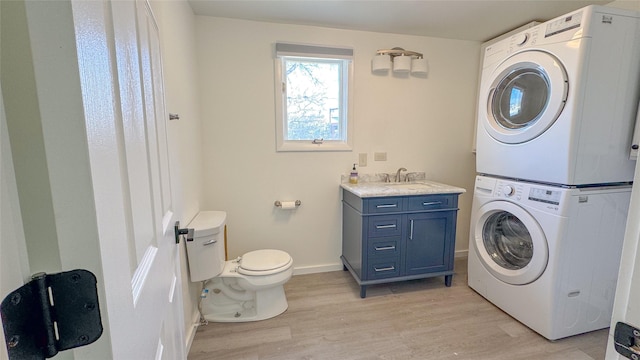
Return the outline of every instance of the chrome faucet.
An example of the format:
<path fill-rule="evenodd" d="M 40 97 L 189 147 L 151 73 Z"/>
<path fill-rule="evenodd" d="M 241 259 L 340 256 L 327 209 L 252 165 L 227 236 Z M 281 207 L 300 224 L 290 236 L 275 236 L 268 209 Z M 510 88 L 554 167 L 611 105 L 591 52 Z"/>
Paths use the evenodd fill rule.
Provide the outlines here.
<path fill-rule="evenodd" d="M 403 167 L 402 167 L 398 169 L 396 175 L 395 182 L 400 182 L 401 176 L 401 171 L 407 171 L 407 169 Z"/>

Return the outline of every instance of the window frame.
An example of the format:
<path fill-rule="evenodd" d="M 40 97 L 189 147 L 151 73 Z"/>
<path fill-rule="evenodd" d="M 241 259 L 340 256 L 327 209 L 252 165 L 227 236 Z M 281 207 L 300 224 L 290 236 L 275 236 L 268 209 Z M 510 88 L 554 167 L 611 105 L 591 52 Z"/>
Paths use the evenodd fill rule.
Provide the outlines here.
<path fill-rule="evenodd" d="M 274 66 L 275 66 L 275 110 L 276 132 L 276 152 L 315 151 L 353 151 L 353 130 L 354 126 L 353 105 L 353 49 L 349 48 L 333 47 L 285 43 L 276 43 Z M 341 83 L 341 100 L 340 133 L 344 135 L 340 140 L 324 140 L 320 143 L 313 143 L 313 140 L 291 140 L 287 138 L 287 128 L 286 107 L 287 97 L 284 85 L 286 81 L 284 67 L 285 60 L 297 58 L 311 61 L 326 62 L 326 60 L 338 60 L 342 62 Z"/>

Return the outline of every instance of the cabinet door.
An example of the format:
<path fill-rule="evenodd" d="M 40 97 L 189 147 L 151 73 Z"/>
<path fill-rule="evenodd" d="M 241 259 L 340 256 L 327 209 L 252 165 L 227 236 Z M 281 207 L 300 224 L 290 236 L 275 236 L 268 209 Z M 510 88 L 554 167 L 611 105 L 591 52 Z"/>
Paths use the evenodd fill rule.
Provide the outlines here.
<path fill-rule="evenodd" d="M 443 212 L 421 213 L 407 215 L 407 220 L 406 224 L 407 228 L 404 251 L 405 257 L 405 275 L 414 275 L 433 272 L 451 270 L 453 265 L 453 247 L 455 236 L 455 211 L 441 211 Z"/>

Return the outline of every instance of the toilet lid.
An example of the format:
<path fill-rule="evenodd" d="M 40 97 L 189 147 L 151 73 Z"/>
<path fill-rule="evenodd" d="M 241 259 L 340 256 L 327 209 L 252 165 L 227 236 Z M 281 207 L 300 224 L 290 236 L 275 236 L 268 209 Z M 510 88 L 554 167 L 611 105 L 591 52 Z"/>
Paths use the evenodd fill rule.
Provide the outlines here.
<path fill-rule="evenodd" d="M 289 254 L 281 250 L 267 249 L 262 250 L 258 250 L 245 253 L 241 258 L 239 272 L 241 273 L 253 275 L 267 275 L 266 273 L 271 274 L 284 267 L 291 264 L 292 260 Z"/>

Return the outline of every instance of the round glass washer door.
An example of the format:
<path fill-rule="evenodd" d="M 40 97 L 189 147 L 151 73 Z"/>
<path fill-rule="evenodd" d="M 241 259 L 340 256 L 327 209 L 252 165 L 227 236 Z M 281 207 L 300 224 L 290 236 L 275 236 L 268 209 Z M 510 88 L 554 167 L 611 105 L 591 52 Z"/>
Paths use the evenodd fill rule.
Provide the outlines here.
<path fill-rule="evenodd" d="M 487 101 L 484 125 L 486 130 L 492 137 L 501 142 L 513 144 L 529 141 L 540 135 L 552 125 L 560 115 L 566 102 L 568 90 L 568 82 L 566 72 L 563 66 L 553 55 L 539 51 L 526 51 L 517 54 L 505 60 L 494 70 L 482 95 Z"/>
<path fill-rule="evenodd" d="M 515 285 L 522 285 L 530 283 L 539 278 L 546 268 L 548 261 L 548 247 L 546 238 L 538 222 L 527 212 L 522 208 L 510 202 L 502 201 L 494 201 L 483 205 L 479 210 L 479 215 L 475 224 L 474 235 L 475 248 L 481 262 L 492 275 L 503 282 Z"/>

